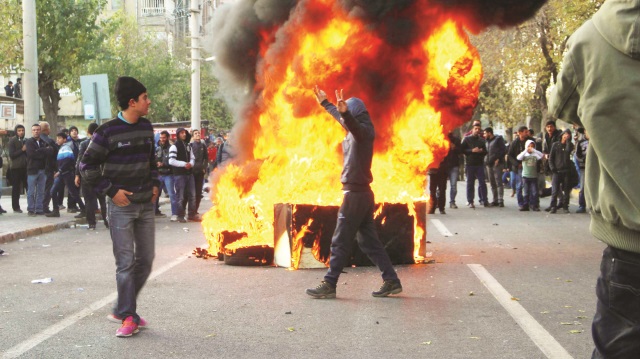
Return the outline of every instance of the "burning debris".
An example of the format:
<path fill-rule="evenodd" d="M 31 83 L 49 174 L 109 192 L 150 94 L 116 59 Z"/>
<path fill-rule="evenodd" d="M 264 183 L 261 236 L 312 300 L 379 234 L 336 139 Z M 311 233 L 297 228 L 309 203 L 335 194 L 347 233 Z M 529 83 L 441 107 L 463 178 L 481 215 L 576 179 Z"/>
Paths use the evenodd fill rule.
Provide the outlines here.
<path fill-rule="evenodd" d="M 447 133 L 470 119 L 477 102 L 482 71 L 478 53 L 470 43 L 463 27 L 476 31 L 490 25 L 507 26 L 531 16 L 545 2 L 540 0 L 429 0 L 371 1 L 341 0 L 241 0 L 221 9 L 212 23 L 215 39 L 209 45 L 210 52 L 216 56 L 216 71 L 228 103 L 234 106 L 238 120 L 232 133 L 237 154 L 234 163 L 214 172 L 211 179 L 213 208 L 204 216 L 203 227 L 210 245 L 209 253 L 215 254 L 246 247 L 274 246 L 274 205 L 278 203 L 305 204 L 311 206 L 337 206 L 342 199 L 338 169 L 343 165 L 340 147 L 345 131 L 317 106 L 311 89 L 317 84 L 327 89 L 343 89 L 367 103 L 376 131 L 372 189 L 379 203 L 411 203 L 425 200 L 426 169 L 430 163 L 442 159 L 448 151 Z M 242 238 L 226 244 L 225 233 L 240 233 Z M 312 221 L 307 224 L 309 231 L 320 224 Z"/>

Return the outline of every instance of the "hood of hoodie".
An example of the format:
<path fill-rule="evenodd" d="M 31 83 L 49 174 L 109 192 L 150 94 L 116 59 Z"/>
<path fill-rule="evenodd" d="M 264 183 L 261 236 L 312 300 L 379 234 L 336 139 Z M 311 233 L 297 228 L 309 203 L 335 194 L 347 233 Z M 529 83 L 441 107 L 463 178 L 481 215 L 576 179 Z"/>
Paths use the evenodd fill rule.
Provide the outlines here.
<path fill-rule="evenodd" d="M 366 107 L 363 101 L 358 98 L 354 97 L 347 99 L 346 101 L 349 110 L 353 116 L 354 118 L 363 113 L 368 112 Z"/>
<path fill-rule="evenodd" d="M 635 59 L 640 59 L 640 0 L 607 0 L 593 17 L 593 22 L 596 28 L 605 39 L 608 42 L 619 51 Z"/>
<path fill-rule="evenodd" d="M 534 141 L 530 139 L 526 141 L 525 144 L 525 149 L 527 149 L 528 148 L 530 144 L 534 144 L 534 149 L 535 147 L 535 141 Z"/>
<path fill-rule="evenodd" d="M 179 137 L 180 132 L 185 131 L 187 135 L 185 141 L 183 142 L 188 143 L 190 142 L 191 136 L 189 132 L 184 128 L 180 127 L 181 128 L 177 128 L 176 133 L 177 140 L 181 139 Z"/>
<path fill-rule="evenodd" d="M 14 131 L 17 137 L 17 130 L 20 128 L 22 128 L 24 131 L 25 127 L 23 125 L 19 124 L 14 127 Z M 22 137 L 20 138 L 24 138 L 26 135 L 26 129 Z"/>

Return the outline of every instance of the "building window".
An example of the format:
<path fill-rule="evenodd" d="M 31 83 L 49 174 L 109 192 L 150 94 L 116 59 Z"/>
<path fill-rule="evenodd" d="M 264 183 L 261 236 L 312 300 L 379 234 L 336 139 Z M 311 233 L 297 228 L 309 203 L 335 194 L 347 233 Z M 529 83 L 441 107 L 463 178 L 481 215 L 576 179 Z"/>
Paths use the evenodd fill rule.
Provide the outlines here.
<path fill-rule="evenodd" d="M 123 4 L 124 0 L 111 0 L 111 9 L 114 10 L 119 10 L 123 8 Z"/>
<path fill-rule="evenodd" d="M 142 16 L 159 16 L 164 15 L 165 9 L 164 0 L 142 0 L 141 12 Z"/>

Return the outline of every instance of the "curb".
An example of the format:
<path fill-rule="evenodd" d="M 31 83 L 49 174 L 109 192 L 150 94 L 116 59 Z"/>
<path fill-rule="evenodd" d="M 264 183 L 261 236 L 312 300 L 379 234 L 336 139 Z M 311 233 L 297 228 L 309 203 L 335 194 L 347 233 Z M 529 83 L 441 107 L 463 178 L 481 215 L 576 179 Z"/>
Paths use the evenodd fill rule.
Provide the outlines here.
<path fill-rule="evenodd" d="M 0 235 L 0 243 L 6 243 L 24 238 L 35 236 L 51 232 L 62 229 L 70 228 L 78 223 L 76 220 L 72 220 L 59 223 L 46 225 L 34 228 L 27 229 Z"/>

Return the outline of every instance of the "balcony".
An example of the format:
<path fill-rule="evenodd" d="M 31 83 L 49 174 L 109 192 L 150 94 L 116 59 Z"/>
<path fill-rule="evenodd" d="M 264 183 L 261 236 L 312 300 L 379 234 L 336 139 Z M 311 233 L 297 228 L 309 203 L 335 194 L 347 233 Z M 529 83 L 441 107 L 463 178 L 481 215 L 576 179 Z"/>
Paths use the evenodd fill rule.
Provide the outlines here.
<path fill-rule="evenodd" d="M 140 0 L 140 17 L 148 17 L 165 16 L 165 0 Z"/>

